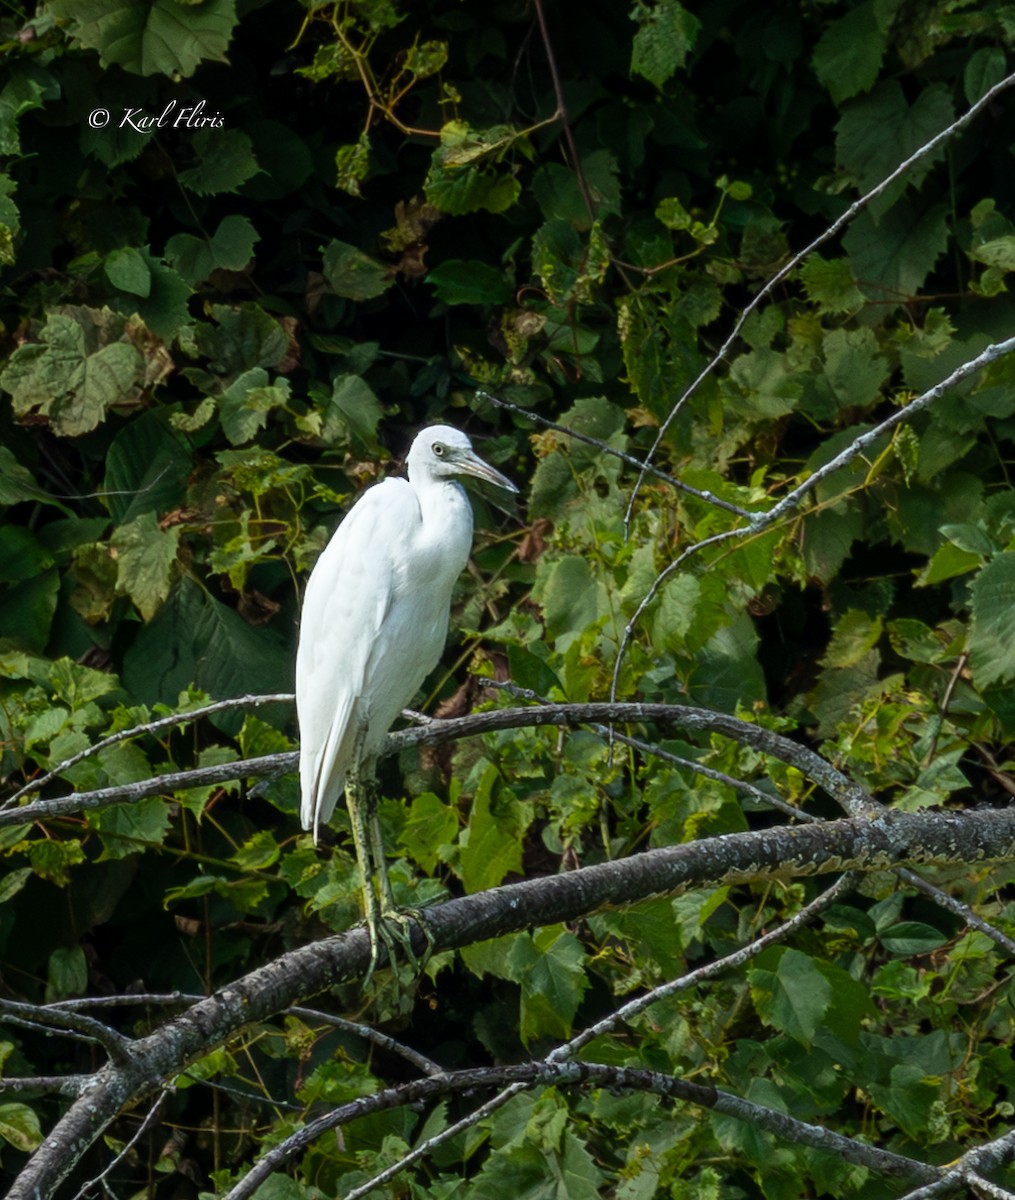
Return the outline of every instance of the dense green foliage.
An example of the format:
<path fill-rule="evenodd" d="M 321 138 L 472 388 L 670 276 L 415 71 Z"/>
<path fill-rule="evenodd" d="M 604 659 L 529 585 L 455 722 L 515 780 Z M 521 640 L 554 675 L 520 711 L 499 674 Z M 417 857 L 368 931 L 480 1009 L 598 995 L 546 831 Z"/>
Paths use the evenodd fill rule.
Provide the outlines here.
<path fill-rule="evenodd" d="M 58 766 L 41 795 L 58 797 L 295 747 L 290 708 L 282 702 L 128 739 L 61 767 L 102 737 L 212 699 L 289 690 L 300 584 L 342 512 L 432 418 L 461 425 L 524 492 L 517 514 L 478 499 L 475 568 L 461 578 L 446 657 L 419 706 L 449 714 L 512 697 L 463 685 L 470 670 L 556 700 L 647 699 L 733 712 L 808 743 L 884 803 L 907 809 L 1004 801 L 1007 741 L 1015 728 L 1015 497 L 1009 484 L 1015 419 L 1015 359 L 1002 357 L 904 420 L 769 526 L 749 522 L 853 441 L 1015 328 L 1006 275 L 1015 269 L 1015 93 L 1001 92 L 966 129 L 920 160 L 784 278 L 747 318 L 729 354 L 681 401 L 761 287 L 863 194 L 1006 76 L 1015 10 L 993 1 L 791 3 L 562 0 L 541 10 L 515 2 L 46 0 L 35 14 L 4 8 L 0 152 L 0 743 L 5 796 Z M 717 980 L 661 1003 L 588 1048 L 595 1060 L 682 1075 L 926 1162 L 944 1163 L 1004 1130 L 1015 1106 L 1015 985 L 999 945 L 887 873 L 869 877 L 810 926 Z M 5 996 L 38 1004 L 85 996 L 211 991 L 283 950 L 359 920 L 358 884 L 344 813 L 320 850 L 298 828 L 294 777 L 202 787 L 0 828 L 0 958 Z M 788 819 L 717 772 L 825 819 L 841 815 L 796 767 L 718 737 L 680 740 L 646 727 L 626 731 L 714 771 L 710 778 L 589 730 L 517 729 L 385 765 L 383 814 L 396 891 L 406 904 Z M 394 989 L 319 999 L 337 1012 L 400 1020 L 398 1037 L 448 1068 L 537 1057 L 629 996 L 753 940 L 826 886 L 788 877 L 698 891 L 474 946 L 432 961 L 410 1007 Z M 728 1117 L 640 1094 L 531 1089 L 388 1185 L 394 1195 L 726 1198 L 901 1195 L 901 1183 Z M 109 1180 L 119 1197 L 216 1195 L 302 1118 L 405 1077 L 406 1064 L 305 1016 L 287 1015 L 193 1064 Z M 457 1098 L 432 1109 L 375 1114 L 319 1142 L 260 1195 L 287 1200 L 342 1194 L 467 1110 Z M 93 1071 L 99 1050 L 9 1023 L 0 1046 L 7 1076 Z M 9 1185 L 67 1100 L 33 1093 L 0 1103 L 0 1170 Z M 1007 866 L 959 868 L 935 881 L 1012 935 Z M 96 1175 L 139 1127 L 129 1112 L 81 1164 L 75 1186 Z M 165 1011 L 153 1002 L 115 1010 L 127 1033 L 154 1027 Z M 624 633 L 661 572 L 686 548 L 736 529 L 681 561 Z M 646 458 L 694 493 L 607 452 Z"/>

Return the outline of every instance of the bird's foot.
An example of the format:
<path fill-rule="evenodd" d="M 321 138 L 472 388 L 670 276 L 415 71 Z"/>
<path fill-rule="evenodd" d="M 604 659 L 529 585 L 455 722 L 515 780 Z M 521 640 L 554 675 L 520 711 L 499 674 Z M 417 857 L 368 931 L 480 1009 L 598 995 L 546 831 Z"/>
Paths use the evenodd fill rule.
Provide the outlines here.
<path fill-rule="evenodd" d="M 367 922 L 371 948 L 370 963 L 363 985 L 368 986 L 375 970 L 381 963 L 381 946 L 388 965 L 397 976 L 401 966 L 408 967 L 409 976 L 415 978 L 424 971 L 433 951 L 434 945 L 433 937 L 421 910 L 386 907 L 375 915 L 375 919 Z M 422 955 L 418 955 L 413 946 L 414 925 L 422 932 L 426 943 Z"/>

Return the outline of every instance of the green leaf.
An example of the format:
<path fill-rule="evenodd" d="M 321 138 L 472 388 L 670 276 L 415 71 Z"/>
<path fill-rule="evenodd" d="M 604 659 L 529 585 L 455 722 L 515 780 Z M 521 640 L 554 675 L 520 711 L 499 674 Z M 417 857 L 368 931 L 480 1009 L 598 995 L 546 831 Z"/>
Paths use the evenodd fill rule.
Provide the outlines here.
<path fill-rule="evenodd" d="M 14 581 L 32 578 L 53 565 L 53 558 L 44 545 L 27 529 L 14 525 L 2 525 L 0 529 L 0 581 Z"/>
<path fill-rule="evenodd" d="M 269 375 L 262 367 L 255 367 L 243 373 L 223 392 L 220 401 L 220 416 L 223 430 L 230 443 L 235 446 L 248 442 L 267 425 L 268 415 L 277 408 L 285 408 L 290 398 L 290 384 L 284 377 L 279 377 L 274 385 L 268 385 Z"/>
<path fill-rule="evenodd" d="M 164 529 L 159 526 L 155 513 L 149 510 L 136 516 L 130 523 L 118 527 L 111 540 L 112 551 L 117 563 L 117 590 L 130 596 L 146 621 L 150 621 L 168 595 L 179 548 L 181 529 L 177 524 Z"/>
<path fill-rule="evenodd" d="M 42 1133 L 38 1117 L 34 1111 L 24 1104 L 16 1103 L 0 1104 L 0 1137 L 18 1150 L 27 1153 L 34 1151 L 42 1143 Z"/>
<path fill-rule="evenodd" d="M 233 306 L 213 304 L 208 311 L 218 325 L 200 327 L 197 338 L 199 349 L 211 359 L 209 365 L 216 374 L 237 375 L 254 367 L 276 368 L 288 355 L 290 348 L 289 337 L 278 320 L 255 303 Z"/>
<path fill-rule="evenodd" d="M 47 1004 L 57 1001 L 84 994 L 88 986 L 88 970 L 83 950 L 79 945 L 69 948 L 58 948 L 49 956 L 48 975 L 45 995 Z"/>
<path fill-rule="evenodd" d="M 484 209 L 494 213 L 503 212 L 516 202 L 521 193 L 521 184 L 513 174 L 497 171 L 491 164 L 497 161 L 514 145 L 526 146 L 524 138 L 509 126 L 498 126 L 487 129 L 474 129 L 464 121 L 456 119 L 448 122 L 441 129 L 441 142 L 434 154 L 424 188 L 427 200 L 443 212 L 459 215 Z"/>
<path fill-rule="evenodd" d="M 521 871 L 521 839 L 527 823 L 523 806 L 508 794 L 493 798 L 493 789 L 499 778 L 499 772 L 491 766 L 485 772 L 472 804 L 467 828 L 461 835 L 460 869 L 465 891 L 471 894 L 500 884 L 508 873 Z"/>
<path fill-rule="evenodd" d="M 774 970 L 758 966 L 748 972 L 752 998 L 759 1016 L 768 1024 L 807 1046 L 812 1044 L 820 1023 L 832 1001 L 832 988 L 810 956 L 792 949 L 779 952 Z M 772 962 L 772 956 L 767 953 L 759 957 L 758 962 Z"/>
<path fill-rule="evenodd" d="M 0 445 L 0 505 L 9 506 L 25 500 L 34 500 L 52 505 L 66 512 L 68 511 L 57 499 L 51 498 L 38 485 L 30 472 L 8 447 Z"/>
<path fill-rule="evenodd" d="M 979 572 L 971 586 L 972 617 L 969 646 L 973 675 L 978 687 L 982 688 L 1010 681 L 1015 675 L 1015 552 L 1008 551 L 999 555 Z"/>
<path fill-rule="evenodd" d="M 910 107 L 899 83 L 893 80 L 881 83 L 870 95 L 848 105 L 837 125 L 837 160 L 840 167 L 854 178 L 860 190 L 865 192 L 891 173 L 898 164 L 924 145 L 954 120 L 954 108 L 949 91 L 938 83 L 925 88 Z M 935 162 L 940 160 L 944 152 L 939 148 L 934 153 L 924 156 L 898 181 L 868 206 L 875 222 L 888 211 L 907 187 L 918 188 Z"/>
<path fill-rule="evenodd" d="M 815 48 L 812 61 L 818 78 L 827 89 L 836 105 L 872 87 L 876 81 L 887 46 L 887 36 L 878 19 L 876 0 L 867 0 L 828 26 Z"/>
<path fill-rule="evenodd" d="M 444 803 L 435 793 L 427 792 L 414 798 L 409 810 L 408 818 L 399 835 L 399 843 L 428 874 L 432 874 L 443 857 L 442 848 L 455 842 L 459 826 L 457 808 Z"/>
<path fill-rule="evenodd" d="M 861 662 L 880 639 L 883 629 L 881 617 L 871 618 L 868 613 L 851 608 L 836 623 L 832 639 L 821 662 L 823 666 L 838 669 L 854 666 Z"/>
<path fill-rule="evenodd" d="M 944 205 L 934 204 L 922 211 L 905 201 L 899 201 L 876 222 L 866 209 L 854 220 L 843 239 L 854 277 L 860 281 L 864 294 L 882 304 L 888 299 L 903 302 L 916 295 L 948 243 L 948 230 Z"/>
<path fill-rule="evenodd" d="M 244 183 L 255 175 L 260 169 L 253 152 L 253 145 L 248 135 L 240 129 L 200 129 L 193 135 L 192 148 L 198 159 L 198 164 L 179 173 L 177 178 L 181 186 L 198 195 L 205 196 L 234 192 Z"/>
<path fill-rule="evenodd" d="M 142 5 L 130 0 L 50 0 L 49 11 L 59 20 L 68 22 L 72 39 L 85 48 L 98 50 L 103 66 L 117 65 L 132 73 L 145 75 L 162 74 L 174 79 L 190 76 L 202 60 L 227 61 L 226 51 L 236 21 L 235 0 L 203 0 L 198 4 L 181 4 L 174 0 L 147 0 Z"/>
<path fill-rule="evenodd" d="M 140 630 L 124 658 L 123 681 L 135 698 L 146 704 L 174 703 L 180 693 L 194 684 L 216 700 L 251 693 L 287 690 L 292 681 L 288 642 L 273 631 L 248 625 L 236 611 L 214 600 L 205 590 L 188 578 L 180 580 L 151 622 Z"/>
<path fill-rule="evenodd" d="M 800 268 L 800 276 L 809 300 L 819 306 L 825 313 L 853 315 L 864 306 L 864 296 L 857 286 L 848 260 L 843 258 L 828 260 L 823 259 L 817 254 L 811 254 Z"/>
<path fill-rule="evenodd" d="M 278 843 L 270 830 L 260 830 L 249 838 L 230 858 L 240 871 L 264 871 L 277 864 L 280 855 Z"/>
<path fill-rule="evenodd" d="M 465 304 L 477 305 L 492 304 L 504 305 L 510 303 L 513 297 L 513 289 L 502 272 L 481 261 L 448 260 L 427 274 L 427 282 L 433 286 L 439 298 L 450 305 Z"/>
<path fill-rule="evenodd" d="M 356 198 L 362 196 L 361 185 L 365 180 L 369 169 L 370 144 L 368 135 L 364 131 L 355 143 L 340 146 L 335 154 L 336 186 Z"/>
<path fill-rule="evenodd" d="M 915 921 L 902 921 L 894 924 L 879 932 L 878 939 L 882 946 L 891 953 L 904 957 L 928 954 L 946 944 L 948 939 L 941 931 L 921 922 Z"/>
<path fill-rule="evenodd" d="M 388 267 L 369 256 L 353 245 L 334 239 L 323 250 L 323 269 L 326 280 L 337 295 L 356 301 L 363 301 L 375 298 L 388 289 L 394 281 L 393 274 Z"/>
<path fill-rule="evenodd" d="M 51 73 L 32 61 L 17 61 L 13 55 L 6 66 L 7 82 L 0 94 L 0 155 L 20 155 L 21 149 L 18 128 L 18 119 L 26 112 L 43 107 L 45 101 L 56 99 L 60 93 L 60 85 Z"/>
<path fill-rule="evenodd" d="M 19 893 L 33 873 L 31 867 L 24 867 L 10 870 L 0 876 L 0 904 L 4 904 Z"/>
<path fill-rule="evenodd" d="M 585 956 L 581 943 L 572 933 L 553 928 L 539 929 L 533 937 L 523 936 L 513 941 L 509 961 L 510 977 L 521 985 L 522 997 L 521 1039 L 526 1045 L 539 1038 L 568 1038 L 578 1006 L 589 984 L 585 966 Z"/>
<path fill-rule="evenodd" d="M 548 569 L 539 581 L 534 596 L 543 606 L 547 635 L 552 638 L 558 651 L 564 651 L 596 619 L 599 610 L 597 581 L 587 558 L 577 555 L 568 555 L 546 563 Z"/>
<path fill-rule="evenodd" d="M 30 863 L 35 874 L 58 887 L 66 887 L 70 880 L 70 869 L 84 862 L 84 852 L 80 841 L 76 838 L 65 841 L 48 840 L 31 843 L 29 854 Z"/>
<path fill-rule="evenodd" d="M 22 418 L 35 413 L 47 415 L 56 433 L 74 437 L 89 432 L 101 423 L 112 406 L 133 397 L 143 369 L 143 360 L 133 345 L 121 339 L 97 347 L 93 344 L 124 330 L 122 320 L 118 327 L 109 310 L 82 310 L 72 313 L 55 313 L 50 315 L 37 343 L 26 344 L 15 351 L 0 377 L 0 385 L 12 393 L 15 413 Z M 93 324 L 88 328 L 78 316 L 80 311 Z"/>
<path fill-rule="evenodd" d="M 14 645 L 27 650 L 42 652 L 48 642 L 60 587 L 60 578 L 57 569 L 51 569 L 0 592 L 0 629 L 4 638 Z"/>
<path fill-rule="evenodd" d="M 870 329 L 834 329 L 824 335 L 824 374 L 840 408 L 866 408 L 877 402 L 884 380 L 888 378 L 889 364 L 877 352 L 877 340 Z"/>
<path fill-rule="evenodd" d="M 537 170 L 532 181 L 532 191 L 545 220 L 562 219 L 580 230 L 587 230 L 594 221 L 576 171 L 560 163 L 548 163 Z M 598 217 L 619 213 L 623 210 L 617 158 L 609 150 L 599 150 L 583 156 L 581 163 L 583 181 Z"/>
<path fill-rule="evenodd" d="M 179 233 L 170 238 L 166 245 L 165 255 L 172 266 L 192 286 L 197 286 L 209 278 L 215 270 L 242 271 L 249 263 L 259 236 L 250 220 L 244 216 L 233 215 L 223 218 L 214 234 L 209 238 L 198 238 L 186 233 Z"/>
<path fill-rule="evenodd" d="M 674 73 L 685 66 L 687 57 L 693 49 L 702 26 L 700 20 L 675 0 L 657 0 L 653 5 L 637 0 L 631 17 L 638 22 L 638 29 L 633 39 L 631 61 L 631 72 L 642 76 L 661 89 Z"/>
<path fill-rule="evenodd" d="M 917 577 L 917 586 L 926 587 L 973 571 L 982 565 L 983 559 L 981 555 L 961 548 L 949 541 L 939 547 Z"/>
<path fill-rule="evenodd" d="M 110 514 L 117 524 L 126 525 L 143 512 L 167 511 L 182 503 L 186 481 L 193 464 L 183 440 L 169 427 L 165 412 L 153 411 L 142 415 L 123 427 L 113 440 L 106 456 L 106 472 L 103 485 Z"/>
<path fill-rule="evenodd" d="M 104 263 L 104 270 L 111 284 L 119 290 L 142 298 L 150 296 L 152 282 L 151 273 L 143 255 L 134 247 L 124 247 L 109 254 Z"/>
<path fill-rule="evenodd" d="M 971 105 L 980 100 L 988 90 L 1003 79 L 1007 71 L 1005 51 L 999 46 L 983 46 L 974 53 L 967 62 L 963 73 L 964 90 L 967 101 Z"/>
<path fill-rule="evenodd" d="M 325 411 L 322 435 L 329 444 L 339 444 L 350 439 L 369 450 L 374 451 L 378 449 L 377 428 L 383 416 L 383 411 L 376 395 L 364 379 L 357 375 L 341 374 L 334 378 L 330 397 Z"/>
<path fill-rule="evenodd" d="M 190 320 L 188 305 L 191 289 L 178 273 L 153 256 L 145 247 L 141 253 L 151 278 L 150 291 L 146 297 L 130 297 L 117 301 L 117 307 L 126 315 L 137 312 L 151 331 L 165 342 L 171 341 Z"/>

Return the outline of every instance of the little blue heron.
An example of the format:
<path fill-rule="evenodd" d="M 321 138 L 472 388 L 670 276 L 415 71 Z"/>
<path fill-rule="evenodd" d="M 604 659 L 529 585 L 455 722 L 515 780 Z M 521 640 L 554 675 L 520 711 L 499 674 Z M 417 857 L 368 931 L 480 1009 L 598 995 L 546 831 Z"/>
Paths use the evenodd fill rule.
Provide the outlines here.
<path fill-rule="evenodd" d="M 439 661 L 446 639 L 453 585 L 469 559 L 474 524 L 470 503 L 456 476 L 474 476 L 516 493 L 515 485 L 476 455 L 466 435 L 450 426 L 438 425 L 424 429 L 414 440 L 407 457 L 408 479 L 390 478 L 367 490 L 340 524 L 312 571 L 305 591 L 296 663 L 296 702 L 300 735 L 301 821 L 317 841 L 320 825 L 329 821 L 344 787 L 358 862 L 362 873 L 372 971 L 381 937 L 393 962 L 393 945 L 383 920 L 399 918 L 388 879 L 372 781 L 374 764 L 392 724 Z M 373 883 L 375 871 L 381 895 Z"/>

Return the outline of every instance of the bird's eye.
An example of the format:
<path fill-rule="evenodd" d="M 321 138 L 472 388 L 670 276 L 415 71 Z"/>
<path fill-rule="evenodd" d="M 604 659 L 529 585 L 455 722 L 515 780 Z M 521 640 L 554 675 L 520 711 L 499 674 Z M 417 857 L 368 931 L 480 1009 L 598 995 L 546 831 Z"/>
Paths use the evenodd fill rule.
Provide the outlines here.
<path fill-rule="evenodd" d="M 432 446 L 433 453 L 438 457 L 443 457 L 445 452 L 445 448 L 443 444 L 439 442 L 435 442 Z"/>

